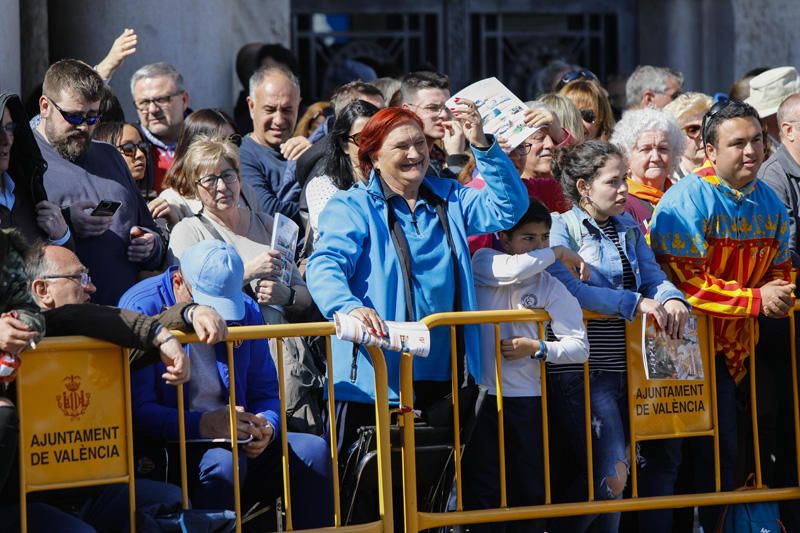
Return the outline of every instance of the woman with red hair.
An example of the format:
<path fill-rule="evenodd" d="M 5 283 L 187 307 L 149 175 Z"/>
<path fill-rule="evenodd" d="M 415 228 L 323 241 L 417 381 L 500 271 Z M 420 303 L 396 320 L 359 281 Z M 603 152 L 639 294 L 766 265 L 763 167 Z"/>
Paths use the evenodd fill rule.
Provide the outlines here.
<path fill-rule="evenodd" d="M 475 103 L 461 98 L 451 112 L 462 125 L 479 170 L 488 183 L 482 191 L 463 187 L 454 180 L 424 176 L 429 162 L 429 148 L 419 116 L 408 110 L 387 107 L 372 117 L 358 136 L 360 166 L 369 183 L 357 183 L 350 190 L 338 192 L 329 202 L 319 218 L 319 238 L 307 269 L 307 281 L 314 300 L 328 319 L 336 312 L 350 314 L 362 322 L 376 338 L 387 335 L 384 320 L 415 321 L 433 313 L 476 309 L 476 303 L 467 237 L 511 228 L 527 209 L 527 192 L 508 157 L 491 137 L 484 134 Z M 329 375 L 335 387 L 340 430 L 339 445 L 345 448 L 356 439 L 356 428 L 374 424 L 374 372 L 364 348 L 332 338 L 334 367 Z M 422 410 L 450 391 L 450 341 L 448 328 L 432 330 L 430 356 L 414 361 L 415 407 Z M 457 336 L 461 358 L 466 351 L 469 372 L 478 380 L 480 369 L 479 337 L 477 328 L 468 326 Z M 386 351 L 391 402 L 397 405 L 399 386 L 399 353 Z"/>

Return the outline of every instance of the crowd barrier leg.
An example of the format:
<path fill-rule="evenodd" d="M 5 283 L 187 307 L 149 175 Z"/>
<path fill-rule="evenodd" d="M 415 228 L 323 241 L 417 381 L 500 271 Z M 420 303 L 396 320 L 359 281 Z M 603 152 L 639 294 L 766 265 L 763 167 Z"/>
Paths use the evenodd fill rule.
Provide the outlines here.
<path fill-rule="evenodd" d="M 233 341 L 226 341 L 227 355 L 227 359 L 229 371 L 229 415 L 233 469 L 234 511 L 236 515 L 236 533 L 241 533 L 242 525 L 241 500 L 239 460 L 238 438 L 236 408 L 235 374 Z"/>
<path fill-rule="evenodd" d="M 541 399 L 542 419 L 542 433 L 544 477 L 545 500 L 545 504 L 551 504 L 550 454 L 549 451 L 549 430 L 548 407 L 548 396 L 547 379 L 546 364 L 540 362 Z M 540 321 L 538 324 L 539 339 L 546 339 L 544 323 Z"/>
<path fill-rule="evenodd" d="M 460 429 L 461 425 L 460 416 L 460 400 L 459 396 L 460 382 L 463 376 L 459 376 L 459 379 L 451 379 L 451 392 L 452 396 L 454 443 L 454 457 L 456 492 L 456 507 L 458 511 L 463 511 L 462 482 L 462 476 L 461 467 L 462 463 Z M 458 355 L 457 350 L 457 337 L 456 326 L 450 326 L 451 348 L 451 375 L 455 376 L 458 375 L 457 360 Z"/>
<path fill-rule="evenodd" d="M 500 490 L 500 508 L 507 508 L 507 489 L 506 468 L 505 445 L 505 435 L 504 412 L 502 386 L 502 365 L 500 328 L 500 324 L 494 324 L 495 340 L 495 382 L 497 397 L 496 404 L 498 425 L 498 458 Z"/>
<path fill-rule="evenodd" d="M 756 378 L 755 325 L 757 319 L 748 319 L 748 325 L 750 337 L 749 342 L 749 351 L 750 355 L 749 360 L 750 398 L 751 404 L 751 415 L 755 463 L 756 488 L 763 488 L 760 448 L 760 442 L 758 428 L 757 398 L 756 393 Z"/>
<path fill-rule="evenodd" d="M 406 532 L 418 532 L 418 514 L 416 476 L 416 466 L 414 424 L 413 393 L 413 356 L 407 353 L 402 353 L 400 363 L 400 419 L 402 420 L 403 432 L 402 462 L 403 466 L 404 514 L 404 527 Z"/>

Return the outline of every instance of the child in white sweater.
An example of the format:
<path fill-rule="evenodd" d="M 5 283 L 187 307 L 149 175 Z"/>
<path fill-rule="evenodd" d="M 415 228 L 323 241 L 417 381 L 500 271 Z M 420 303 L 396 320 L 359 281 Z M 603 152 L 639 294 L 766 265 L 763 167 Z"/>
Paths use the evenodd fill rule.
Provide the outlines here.
<path fill-rule="evenodd" d="M 508 506 L 544 504 L 542 423 L 540 369 L 542 363 L 583 363 L 588 357 L 588 344 L 580 306 L 564 285 L 544 270 L 558 259 L 576 271 L 582 271 L 582 259 L 566 247 L 549 248 L 550 214 L 541 202 L 531 198 L 529 210 L 515 226 L 499 235 L 504 252 L 486 248 L 477 251 L 472 260 L 473 271 L 479 310 L 544 309 L 551 317 L 550 326 L 558 341 L 539 339 L 538 325 L 534 322 L 501 324 L 502 386 L 504 418 Z M 476 428 L 464 457 L 464 508 L 479 509 L 499 506 L 498 430 L 495 373 L 495 338 L 493 325 L 483 325 L 481 331 L 482 353 L 482 383 L 489 393 L 479 416 Z M 517 531 L 543 531 L 542 524 L 531 522 L 510 522 L 507 529 Z M 470 529 L 492 531 L 505 530 L 505 525 L 491 524 Z"/>

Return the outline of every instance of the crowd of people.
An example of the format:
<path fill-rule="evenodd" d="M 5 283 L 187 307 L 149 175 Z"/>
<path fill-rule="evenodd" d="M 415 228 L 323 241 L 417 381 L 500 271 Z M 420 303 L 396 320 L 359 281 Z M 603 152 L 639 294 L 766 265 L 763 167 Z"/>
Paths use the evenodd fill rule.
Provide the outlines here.
<path fill-rule="evenodd" d="M 601 81 L 589 69 L 566 65 L 545 84 L 549 91 L 526 103 L 524 122 L 534 132 L 518 146 L 486 132 L 475 102 L 462 98 L 448 105 L 453 89 L 446 74 L 420 69 L 397 79 L 354 79 L 335 89 L 327 100 L 303 106 L 295 58 L 281 46 L 253 43 L 242 48 L 235 68 L 244 88 L 232 117 L 218 108 L 191 109 L 190 85 L 173 65 L 163 62 L 141 66 L 130 79 L 130 95 L 113 95 L 106 81 L 135 50 L 137 34 L 127 29 L 98 66 L 67 58 L 49 66 L 32 117 L 16 94 L 0 94 L 0 306 L 0 351 L 24 362 L 26 349 L 46 335 L 88 334 L 131 348 L 134 438 L 137 456 L 137 505 L 180 505 L 180 491 L 159 467 L 160 455 L 178 438 L 177 385 L 186 383 L 187 438 L 199 441 L 188 453 L 190 498 L 194 509 L 234 509 L 231 447 L 212 442 L 230 436 L 228 389 L 235 374 L 240 477 L 245 501 L 267 501 L 281 493 L 281 439 L 288 441 L 294 527 L 320 527 L 333 524 L 329 431 L 323 407 L 326 387 L 335 391 L 336 443 L 343 456 L 358 445 L 361 428 L 375 425 L 375 375 L 365 347 L 332 338 L 333 368 L 326 368 L 317 338 L 285 339 L 286 412 L 280 411 L 274 341 L 246 340 L 234 346 L 235 369 L 228 369 L 225 339 L 230 326 L 306 322 L 349 313 L 378 338 L 388 335 L 386 321 L 415 321 L 437 312 L 544 308 L 551 317 L 544 337 L 533 324 L 501 324 L 498 361 L 492 325 L 432 330 L 429 356 L 414 362 L 414 405 L 424 420 L 451 391 L 451 342 L 455 342 L 464 386 L 479 385 L 487 391 L 464 449 L 464 506 L 469 510 L 499 506 L 498 393 L 502 388 L 509 506 L 544 503 L 544 446 L 559 444 L 553 459 L 554 501 L 585 501 L 588 491 L 583 363 L 589 360 L 593 490 L 596 499 L 624 498 L 631 470 L 637 467 L 639 496 L 714 491 L 714 446 L 709 438 L 652 440 L 629 449 L 626 322 L 649 314 L 670 337 L 681 337 L 692 309 L 713 315 L 721 489 L 736 489 L 754 465 L 738 444 L 752 438 L 738 421 L 748 357 L 756 357 L 761 470 L 769 487 L 795 486 L 788 316 L 794 304 L 800 210 L 800 76 L 794 67 L 762 68 L 734 84 L 731 95 L 685 92 L 682 74 L 666 67 L 639 66 L 627 80 L 625 112 L 614 111 Z M 127 487 L 111 486 L 81 493 L 81 504 L 67 512 L 63 494 L 40 495 L 31 506 L 30 530 L 121 531 Z M 668 509 L 623 516 L 617 513 L 473 526 L 473 531 L 689 531 L 692 519 Z M 17 428 L 13 380 L 7 380 L 0 398 L 0 514 L 5 524 L 17 524 Z M 296 258 L 273 248 L 274 219 L 279 213 L 299 226 Z M 541 365 L 546 364 L 553 442 L 542 440 Z M 400 354 L 386 350 L 391 405 L 399 402 Z M 721 509 L 704 506 L 698 515 L 705 532 L 716 531 Z M 789 531 L 800 527 L 797 505 L 789 501 L 780 508 Z M 196 331 L 201 342 L 181 346 L 169 330 Z M 138 117 L 127 121 L 117 98 L 131 98 Z M 582 323 L 581 308 L 611 317 Z M 281 436 L 281 416 L 286 416 L 289 433 Z M 758 318 L 757 328 L 744 327 L 746 318 Z"/>

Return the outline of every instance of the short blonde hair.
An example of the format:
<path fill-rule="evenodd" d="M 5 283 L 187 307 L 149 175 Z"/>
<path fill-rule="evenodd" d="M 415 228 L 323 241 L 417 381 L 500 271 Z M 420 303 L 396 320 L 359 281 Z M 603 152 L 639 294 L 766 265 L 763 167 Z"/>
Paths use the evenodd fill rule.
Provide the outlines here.
<path fill-rule="evenodd" d="M 547 93 L 540 96 L 538 100 L 548 105 L 553 111 L 558 118 L 562 126 L 571 133 L 576 140 L 575 144 L 583 142 L 584 138 L 584 131 L 583 124 L 579 110 L 572 100 L 565 96 L 554 93 Z"/>
<path fill-rule="evenodd" d="M 240 165 L 239 150 L 237 146 L 229 140 L 221 138 L 198 135 L 191 143 L 184 157 L 183 173 L 194 194 L 197 190 L 195 181 L 210 171 L 213 172 L 223 161 L 227 161 L 238 173 Z"/>
<path fill-rule="evenodd" d="M 699 92 L 687 92 L 681 94 L 663 108 L 664 111 L 668 113 L 676 119 L 681 126 L 689 115 L 697 113 L 705 114 L 712 106 L 713 100 L 710 96 Z"/>

